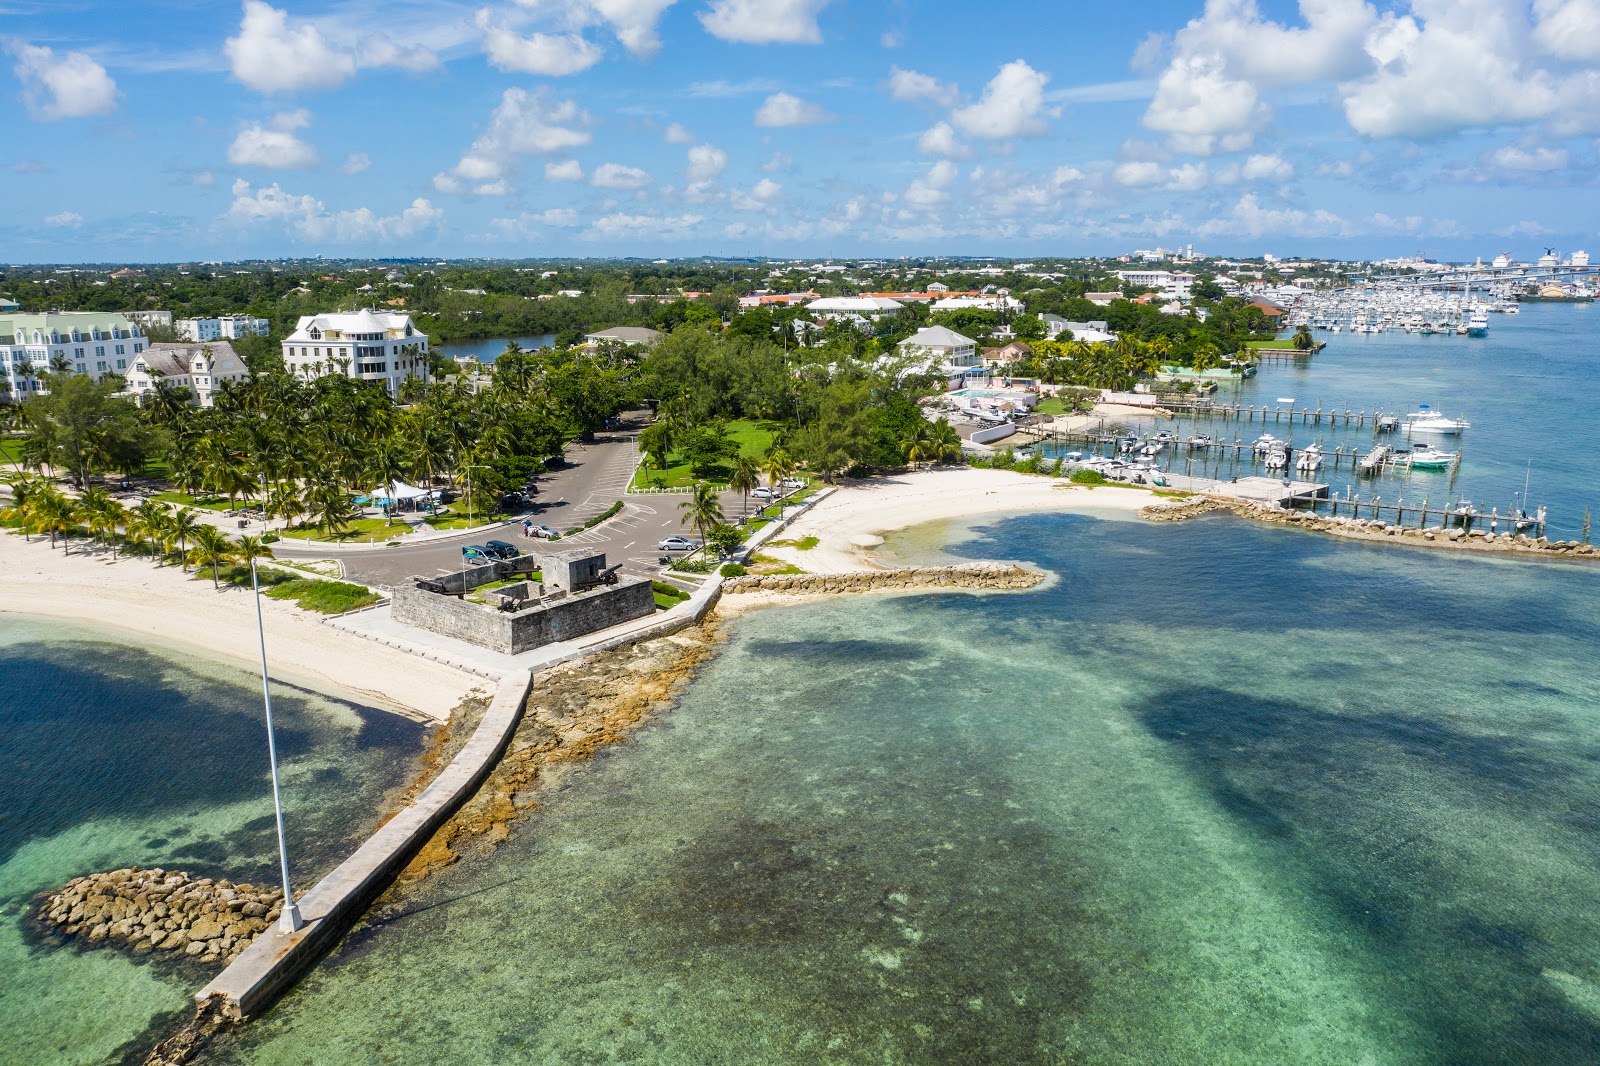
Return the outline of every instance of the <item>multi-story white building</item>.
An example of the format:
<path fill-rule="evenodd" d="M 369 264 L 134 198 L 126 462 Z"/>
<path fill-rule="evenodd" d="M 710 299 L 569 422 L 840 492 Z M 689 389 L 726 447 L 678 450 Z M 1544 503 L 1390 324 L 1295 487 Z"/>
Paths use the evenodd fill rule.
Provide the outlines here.
<path fill-rule="evenodd" d="M 121 313 L 95 312 L 55 312 L 40 314 L 0 314 L 0 386 L 7 390 L 5 399 L 18 401 L 47 390 L 36 375 L 59 365 L 69 372 L 88 376 L 98 381 L 107 374 L 125 375 L 133 359 L 148 345 L 140 326 Z"/>
<path fill-rule="evenodd" d="M 389 395 L 397 397 L 401 384 L 411 376 L 428 381 L 428 336 L 416 329 L 409 314 L 362 309 L 356 312 L 339 312 L 300 317 L 293 333 L 282 342 L 284 364 L 291 373 L 308 380 L 334 373 L 355 379 L 382 383 Z"/>
<path fill-rule="evenodd" d="M 177 335 L 190 341 L 201 342 L 236 339 L 252 336 L 267 336 L 270 331 L 270 320 L 243 315 L 235 315 L 216 318 L 178 320 L 173 324 Z"/>
<path fill-rule="evenodd" d="M 189 389 L 191 406 L 211 407 L 217 392 L 225 381 L 245 381 L 249 376 L 249 368 L 226 340 L 207 343 L 154 343 L 134 359 L 128 371 L 126 391 L 142 400 L 144 394 L 154 391 L 161 380 Z"/>

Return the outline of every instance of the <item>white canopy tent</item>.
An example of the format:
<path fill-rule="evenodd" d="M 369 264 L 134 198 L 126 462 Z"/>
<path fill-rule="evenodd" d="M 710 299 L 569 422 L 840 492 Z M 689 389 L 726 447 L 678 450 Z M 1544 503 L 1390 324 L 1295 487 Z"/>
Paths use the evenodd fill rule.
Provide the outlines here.
<path fill-rule="evenodd" d="M 406 501 L 428 497 L 432 494 L 430 490 L 420 488 L 401 482 L 395 482 L 388 486 L 375 488 L 371 491 L 371 495 L 374 500 Z"/>

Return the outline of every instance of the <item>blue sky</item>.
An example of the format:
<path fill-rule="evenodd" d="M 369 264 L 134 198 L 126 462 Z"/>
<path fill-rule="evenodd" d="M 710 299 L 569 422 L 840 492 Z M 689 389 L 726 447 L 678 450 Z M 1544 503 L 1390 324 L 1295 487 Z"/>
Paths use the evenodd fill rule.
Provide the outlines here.
<path fill-rule="evenodd" d="M 1014 4 L 822 0 L 284 0 L 202 3 L 170 0 L 0 0 L 0 78 L 10 99 L 10 147 L 0 168 L 2 258 L 16 262 L 209 259 L 311 255 L 693 255 L 1110 254 L 1161 244 L 1224 254 L 1535 256 L 1546 246 L 1599 251 L 1600 0 L 1341 0 Z"/>

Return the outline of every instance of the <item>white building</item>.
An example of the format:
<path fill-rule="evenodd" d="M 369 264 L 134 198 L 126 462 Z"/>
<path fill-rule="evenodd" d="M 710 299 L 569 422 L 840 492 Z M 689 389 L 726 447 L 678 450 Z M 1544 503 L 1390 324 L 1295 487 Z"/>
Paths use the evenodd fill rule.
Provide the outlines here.
<path fill-rule="evenodd" d="M 666 337 L 666 333 L 647 327 L 620 326 L 585 334 L 585 347 L 594 349 L 605 343 L 621 344 L 625 346 L 638 345 L 653 347 Z"/>
<path fill-rule="evenodd" d="M 967 377 L 982 377 L 986 374 L 974 340 L 942 326 L 933 326 L 924 329 L 899 343 L 898 350 L 901 356 L 911 358 L 918 369 L 942 373 L 951 387 L 958 387 Z"/>
<path fill-rule="evenodd" d="M 1064 332 L 1070 331 L 1071 339 L 1091 344 L 1109 343 L 1115 340 L 1116 336 L 1110 329 L 1106 320 L 1071 321 L 1055 314 L 1045 314 L 1040 317 L 1050 340 L 1055 340 Z"/>
<path fill-rule="evenodd" d="M 226 340 L 210 343 L 153 343 L 134 359 L 128 371 L 126 391 L 139 398 L 156 389 L 158 381 L 164 380 L 175 386 L 188 388 L 191 406 L 212 407 L 217 392 L 225 381 L 243 381 L 249 378 L 249 368 Z"/>
<path fill-rule="evenodd" d="M 240 314 L 216 318 L 176 320 L 174 327 L 178 336 L 194 342 L 206 342 L 226 339 L 230 340 L 253 336 L 268 336 L 270 329 L 270 320 Z"/>
<path fill-rule="evenodd" d="M 308 380 L 335 373 L 359 380 L 381 383 L 391 396 L 397 396 L 402 383 L 410 377 L 428 381 L 428 336 L 415 328 L 409 314 L 363 309 L 356 312 L 339 312 L 300 317 L 293 333 L 282 342 L 283 360 L 290 373 Z"/>
<path fill-rule="evenodd" d="M 936 312 L 940 311 L 969 309 L 990 310 L 1003 313 L 1021 311 L 1023 306 L 1022 302 L 1003 294 L 971 296 L 973 295 L 949 296 L 936 300 L 930 306 L 932 311 Z"/>
<path fill-rule="evenodd" d="M 855 315 L 870 320 L 875 320 L 884 315 L 893 315 L 904 306 L 901 302 L 887 297 L 856 296 L 852 297 L 825 297 L 810 301 L 805 309 L 818 317 L 831 319 Z"/>
<path fill-rule="evenodd" d="M 98 381 L 107 374 L 125 374 L 133 358 L 145 349 L 146 341 L 140 326 L 121 313 L 93 312 L 57 312 L 41 314 L 0 314 L 0 360 L 4 360 L 0 378 L 0 388 L 8 389 L 5 399 L 20 401 L 35 393 L 47 391 L 35 375 L 60 363 L 68 372 L 88 376 Z"/>

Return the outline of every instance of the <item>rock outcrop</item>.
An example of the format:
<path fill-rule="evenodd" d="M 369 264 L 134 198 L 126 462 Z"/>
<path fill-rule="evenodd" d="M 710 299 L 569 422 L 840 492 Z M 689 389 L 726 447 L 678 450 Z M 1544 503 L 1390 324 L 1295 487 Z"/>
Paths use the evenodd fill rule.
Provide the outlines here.
<path fill-rule="evenodd" d="M 1030 568 L 1010 563 L 973 563 L 930 567 L 913 567 L 831 574 L 749 575 L 725 580 L 723 587 L 724 594 L 770 592 L 808 595 L 850 593 L 880 590 L 941 589 L 969 589 L 1018 590 L 1032 587 L 1044 580 L 1044 574 Z"/>
<path fill-rule="evenodd" d="M 184 872 L 132 867 L 76 878 L 45 899 L 38 912 L 39 921 L 92 943 L 111 942 L 140 953 L 159 950 L 180 953 L 204 963 L 225 963 L 231 961 L 280 916 L 282 889 L 235 884 L 225 879 L 195 878 Z"/>

